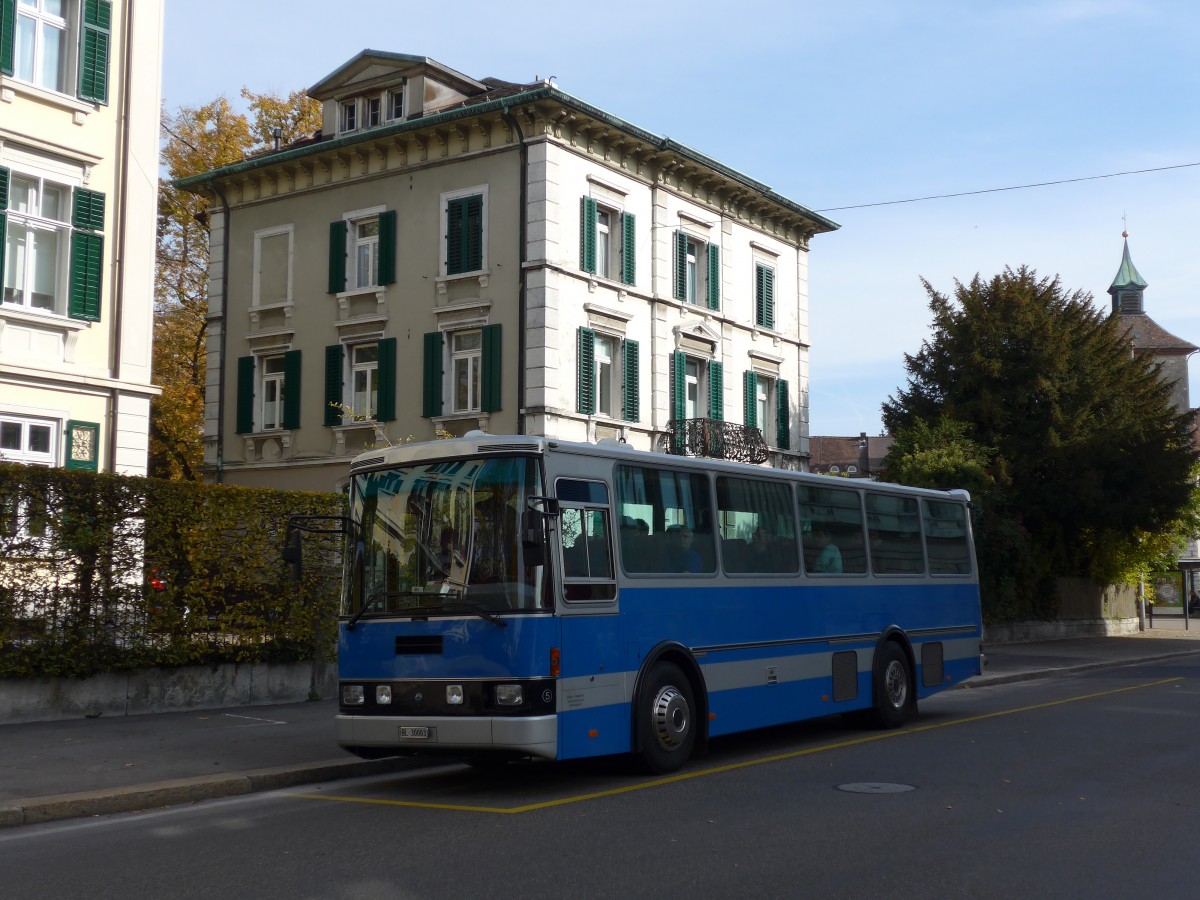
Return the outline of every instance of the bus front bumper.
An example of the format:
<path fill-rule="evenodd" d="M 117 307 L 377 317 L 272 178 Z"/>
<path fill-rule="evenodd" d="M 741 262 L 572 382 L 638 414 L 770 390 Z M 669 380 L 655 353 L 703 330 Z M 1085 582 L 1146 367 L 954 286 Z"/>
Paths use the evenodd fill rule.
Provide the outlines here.
<path fill-rule="evenodd" d="M 394 749 L 401 754 L 461 750 L 468 752 L 481 751 L 512 751 L 552 760 L 557 756 L 557 716 L 517 717 L 465 717 L 363 716 L 337 715 L 336 720 L 337 743 L 346 748 Z"/>

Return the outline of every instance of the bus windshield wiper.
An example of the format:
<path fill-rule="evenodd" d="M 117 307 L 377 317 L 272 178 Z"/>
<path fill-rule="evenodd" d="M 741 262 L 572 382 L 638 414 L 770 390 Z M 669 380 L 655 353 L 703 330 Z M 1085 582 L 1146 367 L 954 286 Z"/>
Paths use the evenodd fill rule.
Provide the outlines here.
<path fill-rule="evenodd" d="M 355 625 L 379 600 L 397 596 L 406 596 L 410 594 L 410 591 L 391 591 L 380 589 L 369 595 L 360 607 L 351 617 L 347 623 L 347 628 L 352 631 Z"/>
<path fill-rule="evenodd" d="M 440 604 L 435 606 L 415 607 L 406 611 L 409 615 L 418 616 L 431 613 L 466 613 L 478 616 L 500 627 L 507 627 L 508 623 L 497 615 L 470 604 Z M 347 622 L 347 629 L 352 631 L 356 624 L 379 600 L 397 596 L 412 596 L 414 591 L 409 590 L 399 591 L 377 590 L 369 596 Z"/>
<path fill-rule="evenodd" d="M 470 604 L 444 604 L 434 607 L 424 607 L 419 611 L 424 614 L 435 613 L 466 613 L 480 617 L 502 628 L 507 627 L 508 623 L 497 615 Z"/>

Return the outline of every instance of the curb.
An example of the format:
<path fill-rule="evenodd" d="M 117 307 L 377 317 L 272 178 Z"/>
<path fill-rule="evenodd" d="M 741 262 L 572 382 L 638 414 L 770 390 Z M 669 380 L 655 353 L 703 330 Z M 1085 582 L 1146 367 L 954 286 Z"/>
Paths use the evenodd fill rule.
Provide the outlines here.
<path fill-rule="evenodd" d="M 1038 669 L 1029 669 L 1005 674 L 989 675 L 985 674 L 972 679 L 958 686 L 959 689 L 964 689 L 1034 680 L 1060 675 L 1101 669 L 1122 667 L 1193 655 L 1200 653 L 1200 647 L 1194 650 L 1175 651 L 1122 660 L 1108 660 L 1064 666 L 1049 666 Z"/>
<path fill-rule="evenodd" d="M 94 817 L 280 789 L 306 783 L 337 780 L 388 773 L 412 765 L 410 760 L 395 757 L 381 760 L 328 761 L 267 768 L 245 772 L 170 780 L 118 788 L 45 796 L 0 803 L 0 828 L 35 824 L 74 818 Z"/>

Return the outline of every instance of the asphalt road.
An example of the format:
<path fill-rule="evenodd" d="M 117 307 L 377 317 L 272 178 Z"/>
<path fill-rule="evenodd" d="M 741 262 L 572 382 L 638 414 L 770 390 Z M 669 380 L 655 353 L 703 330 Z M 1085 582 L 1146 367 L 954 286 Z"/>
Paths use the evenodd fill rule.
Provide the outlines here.
<path fill-rule="evenodd" d="M 6 897 L 434 898 L 823 897 L 1192 897 L 1200 786 L 1200 658 L 1186 657 L 1147 665 L 949 692 L 923 703 L 921 718 L 898 732 L 862 731 L 837 718 L 716 741 L 709 756 L 668 779 L 632 774 L 623 763 L 530 764 L 490 772 L 450 766 L 96 820 L 26 827 L 0 833 L 0 856 Z"/>

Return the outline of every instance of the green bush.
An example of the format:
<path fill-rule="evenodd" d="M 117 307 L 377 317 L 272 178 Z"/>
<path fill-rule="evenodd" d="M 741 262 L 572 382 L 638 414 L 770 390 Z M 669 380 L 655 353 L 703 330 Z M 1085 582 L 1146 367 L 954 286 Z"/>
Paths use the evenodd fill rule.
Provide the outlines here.
<path fill-rule="evenodd" d="M 338 515 L 344 511 L 340 495 L 228 487 L 6 464 L 0 464 L 0 677 L 81 676 L 132 668 L 226 662 L 281 662 L 333 658 L 341 545 L 336 536 L 305 540 L 305 575 L 299 583 L 288 580 L 281 556 L 286 520 L 292 514 Z"/>

